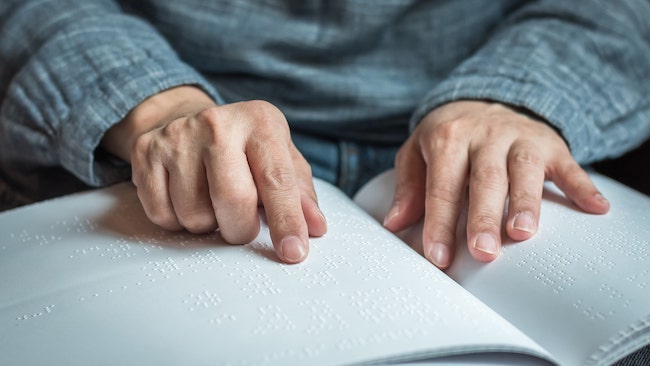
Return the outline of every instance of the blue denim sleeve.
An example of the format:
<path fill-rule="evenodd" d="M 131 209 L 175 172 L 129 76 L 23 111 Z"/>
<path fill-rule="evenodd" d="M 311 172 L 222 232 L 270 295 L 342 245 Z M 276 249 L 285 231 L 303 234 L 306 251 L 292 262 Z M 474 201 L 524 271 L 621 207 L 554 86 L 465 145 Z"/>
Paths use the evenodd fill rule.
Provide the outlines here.
<path fill-rule="evenodd" d="M 197 85 L 219 102 L 220 98 L 207 81 L 190 67 L 181 61 L 164 39 L 148 24 L 125 14 L 114 1 L 102 0 L 2 0 L 0 11 L 0 97 L 2 103 L 0 114 L 0 160 L 21 163 L 21 168 L 32 166 L 62 166 L 87 184 L 95 186 L 103 185 L 128 178 L 131 170 L 127 164 L 98 154 L 98 145 L 107 129 L 119 121 L 136 105 L 153 94 L 178 85 Z"/>
<path fill-rule="evenodd" d="M 495 34 L 488 43 L 470 58 L 454 69 L 450 76 L 428 93 L 413 115 L 411 122 L 411 129 L 431 110 L 447 102 L 464 99 L 492 100 L 524 108 L 543 118 L 560 132 L 568 144 L 575 159 L 580 163 L 586 164 L 603 158 L 617 156 L 637 146 L 650 136 L 650 25 L 650 2 L 646 0 L 547 0 L 534 2 L 517 10 Z"/>

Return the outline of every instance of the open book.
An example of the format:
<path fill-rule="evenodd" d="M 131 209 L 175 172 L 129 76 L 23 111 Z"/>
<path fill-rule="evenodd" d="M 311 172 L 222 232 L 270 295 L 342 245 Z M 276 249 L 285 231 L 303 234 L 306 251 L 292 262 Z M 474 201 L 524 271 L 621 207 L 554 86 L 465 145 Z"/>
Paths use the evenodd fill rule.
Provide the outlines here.
<path fill-rule="evenodd" d="M 40 203 L 0 214 L 0 365 L 325 365 L 383 363 L 437 364 L 606 365 L 650 343 L 650 198 L 597 174 L 591 176 L 612 205 L 610 213 L 600 216 L 580 213 L 550 183 L 546 188 L 539 231 L 535 238 L 516 244 L 506 244 L 500 257 L 489 265 L 472 261 L 461 236 L 454 265 L 445 273 L 437 269 L 402 240 L 417 246 L 417 227 L 399 238 L 384 229 L 360 205 L 376 215 L 390 203 L 392 184 L 390 173 L 377 178 L 360 192 L 357 204 L 331 185 L 315 181 L 321 207 L 328 219 L 329 231 L 324 237 L 310 240 L 310 257 L 295 266 L 277 262 L 265 225 L 255 242 L 241 246 L 225 245 L 217 233 L 209 236 L 167 232 L 150 223 L 143 213 L 133 186 L 127 183 Z"/>

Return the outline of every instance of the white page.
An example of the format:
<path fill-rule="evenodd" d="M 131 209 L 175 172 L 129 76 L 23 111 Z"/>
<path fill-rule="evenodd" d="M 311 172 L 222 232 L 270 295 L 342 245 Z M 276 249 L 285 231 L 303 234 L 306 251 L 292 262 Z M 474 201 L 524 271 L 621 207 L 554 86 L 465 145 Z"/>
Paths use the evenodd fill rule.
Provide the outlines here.
<path fill-rule="evenodd" d="M 316 182 L 322 208 L 328 219 L 329 231 L 325 237 L 311 240 L 310 256 L 304 263 L 289 266 L 276 261 L 265 226 L 255 242 L 242 246 L 224 245 L 218 235 L 196 235 L 165 232 L 147 221 L 130 183 L 76 195 L 0 214 L 0 365 L 26 364 L 97 365 L 185 365 L 346 364 L 363 361 L 413 359 L 472 351 L 520 350 L 533 354 L 544 354 L 543 350 L 411 250 L 408 246 L 386 232 L 337 190 L 321 182 Z"/>
<path fill-rule="evenodd" d="M 605 215 L 592 215 L 581 212 L 567 200 L 554 185 L 547 183 L 544 195 L 539 231 L 533 238 L 521 243 L 506 242 L 499 257 L 493 263 L 483 264 L 472 259 L 467 248 L 464 226 L 467 222 L 460 222 L 456 259 L 447 274 L 552 353 L 563 364 L 610 364 L 618 358 L 650 342 L 650 198 L 596 173 L 592 173 L 592 179 L 611 203 L 611 211 Z M 360 191 L 355 200 L 380 220 L 390 207 L 395 180 L 392 171 L 379 176 Z M 415 248 L 421 248 L 421 222 L 418 227 L 404 232 L 400 235 Z"/>

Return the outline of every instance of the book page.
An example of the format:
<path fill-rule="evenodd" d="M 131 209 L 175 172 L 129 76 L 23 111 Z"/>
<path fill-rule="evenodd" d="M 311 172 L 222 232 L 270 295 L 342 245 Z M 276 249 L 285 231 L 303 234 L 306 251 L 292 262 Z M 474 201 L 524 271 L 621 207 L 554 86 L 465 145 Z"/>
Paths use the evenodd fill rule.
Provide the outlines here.
<path fill-rule="evenodd" d="M 527 241 L 515 243 L 507 239 L 500 255 L 494 262 L 486 264 L 474 260 L 467 249 L 465 231 L 466 221 L 459 222 L 456 259 L 447 273 L 465 288 L 491 307 L 548 350 L 563 364 L 580 364 L 607 365 L 644 345 L 650 344 L 650 198 L 599 174 L 591 173 L 592 178 L 599 189 L 611 202 L 611 211 L 604 215 L 586 214 L 570 203 L 552 183 L 546 183 L 538 233 Z M 389 208 L 394 186 L 394 171 L 378 177 L 360 192 L 355 199 L 380 221 Z M 417 227 L 399 234 L 417 250 L 422 246 L 421 222 Z M 466 212 L 462 216 L 466 220 Z"/>
<path fill-rule="evenodd" d="M 255 242 L 240 246 L 226 245 L 219 236 L 167 232 L 153 225 L 145 216 L 132 185 L 125 183 L 106 189 L 82 193 L 0 214 L 0 365 L 24 364 L 107 365 L 135 364 L 144 365 L 324 365 L 417 360 L 471 352 L 511 351 L 544 356 L 545 351 L 375 222 L 335 188 L 321 182 L 315 182 L 322 208 L 328 220 L 329 231 L 324 237 L 311 240 L 309 257 L 302 264 L 288 265 L 277 262 L 265 224 Z"/>

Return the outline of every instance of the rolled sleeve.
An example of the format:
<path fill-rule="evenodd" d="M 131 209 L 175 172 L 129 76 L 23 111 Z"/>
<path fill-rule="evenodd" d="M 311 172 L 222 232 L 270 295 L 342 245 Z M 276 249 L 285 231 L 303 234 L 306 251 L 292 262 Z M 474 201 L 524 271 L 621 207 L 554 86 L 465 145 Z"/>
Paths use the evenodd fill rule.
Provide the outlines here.
<path fill-rule="evenodd" d="M 180 60 L 164 39 L 145 22 L 122 13 L 118 6 L 108 1 L 28 1 L 22 6 L 15 5 L 5 27 L 15 37 L 1 37 L 0 50 L 7 50 L 14 46 L 14 51 L 2 53 L 15 75 L 2 75 L 8 82 L 0 112 L 4 161 L 23 162 L 26 166 L 63 166 L 86 184 L 100 186 L 128 178 L 130 171 L 128 165 L 101 153 L 98 147 L 105 132 L 145 99 L 161 91 L 180 85 L 194 85 L 201 88 L 219 103 L 221 98 L 208 82 L 192 68 Z"/>
<path fill-rule="evenodd" d="M 607 1 L 581 0 L 576 2 L 554 1 L 540 1 L 524 7 L 515 13 L 483 48 L 455 69 L 449 77 L 432 89 L 419 105 L 411 119 L 411 129 L 430 111 L 445 103 L 466 99 L 490 100 L 524 108 L 543 118 L 563 135 L 577 162 L 586 163 L 621 154 L 640 144 L 650 136 L 650 102 L 646 97 L 650 92 L 650 60 L 650 4 L 646 1 Z"/>

